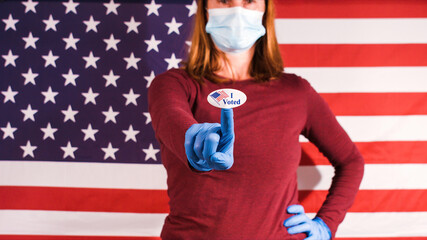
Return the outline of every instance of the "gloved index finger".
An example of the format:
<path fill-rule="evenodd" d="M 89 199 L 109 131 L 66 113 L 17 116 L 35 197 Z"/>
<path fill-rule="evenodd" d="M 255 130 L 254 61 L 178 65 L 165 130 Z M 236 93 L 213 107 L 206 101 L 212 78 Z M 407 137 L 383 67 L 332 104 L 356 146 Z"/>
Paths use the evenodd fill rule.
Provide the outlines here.
<path fill-rule="evenodd" d="M 227 109 L 223 108 L 221 110 L 221 130 L 224 135 L 231 134 L 229 135 L 234 134 L 234 124 L 233 113 L 233 109 L 231 108 Z"/>

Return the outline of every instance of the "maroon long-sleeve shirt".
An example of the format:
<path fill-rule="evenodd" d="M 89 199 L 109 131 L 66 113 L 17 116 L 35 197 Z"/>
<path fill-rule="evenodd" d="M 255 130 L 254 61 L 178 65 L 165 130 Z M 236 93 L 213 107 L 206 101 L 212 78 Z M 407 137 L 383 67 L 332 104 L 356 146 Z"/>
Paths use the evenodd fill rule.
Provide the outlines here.
<path fill-rule="evenodd" d="M 329 227 L 333 236 L 353 202 L 363 176 L 364 160 L 357 148 L 337 121 L 327 104 L 305 79 L 293 74 L 283 73 L 282 77 L 267 83 L 256 83 L 253 79 L 217 84 L 207 81 L 205 86 L 200 85 L 183 70 L 173 69 L 155 77 L 148 91 L 148 103 L 155 135 L 160 144 L 162 161 L 167 171 L 167 178 L 170 212 L 165 221 L 161 235 L 162 239 L 305 239 L 305 234 L 289 235 L 282 222 L 291 216 L 285 212 L 289 205 L 298 204 L 297 170 L 301 157 L 301 146 L 299 142 L 299 134 L 303 135 L 317 146 L 335 168 L 335 177 L 326 200 L 317 214 Z M 235 88 L 247 94 L 247 103 L 234 109 L 234 129 L 235 133 L 234 154 L 234 164 L 229 170 L 223 171 L 197 172 L 191 169 L 187 161 L 184 145 L 185 133 L 193 123 L 219 123 L 221 111 L 207 102 L 208 93 L 221 88 Z"/>

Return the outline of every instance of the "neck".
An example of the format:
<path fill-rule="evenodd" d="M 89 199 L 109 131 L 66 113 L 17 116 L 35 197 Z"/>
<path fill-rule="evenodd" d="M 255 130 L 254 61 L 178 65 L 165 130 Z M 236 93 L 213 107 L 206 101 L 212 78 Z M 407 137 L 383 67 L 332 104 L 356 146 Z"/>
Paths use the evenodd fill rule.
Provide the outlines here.
<path fill-rule="evenodd" d="M 228 61 L 223 61 L 222 65 L 223 67 L 215 74 L 231 79 L 238 81 L 247 79 L 251 78 L 249 71 L 249 67 L 254 54 L 255 49 L 255 45 L 251 47 L 251 48 L 244 52 L 234 54 L 224 53 Z"/>

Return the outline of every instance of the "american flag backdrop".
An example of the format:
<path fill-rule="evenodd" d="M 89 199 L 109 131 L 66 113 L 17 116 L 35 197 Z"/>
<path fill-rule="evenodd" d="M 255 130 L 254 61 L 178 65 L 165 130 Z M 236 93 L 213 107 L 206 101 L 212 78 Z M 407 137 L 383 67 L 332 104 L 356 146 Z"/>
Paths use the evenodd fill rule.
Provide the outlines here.
<path fill-rule="evenodd" d="M 158 239 L 168 207 L 166 172 L 161 164 L 159 145 L 154 137 L 147 105 L 147 89 L 155 76 L 171 68 L 178 67 L 190 44 L 188 39 L 197 4 L 192 0 L 98 1 L 27 1 L 0 1 L 0 239 Z M 286 72 L 295 73 L 307 79 L 329 104 L 341 124 L 359 148 L 366 160 L 365 175 L 355 202 L 337 232 L 337 239 L 427 239 L 427 0 L 303 0 L 276 0 L 277 9 L 276 30 Z M 315 146 L 301 136 L 303 155 L 298 173 L 301 202 L 312 217 L 319 208 L 330 185 L 333 169 Z"/>

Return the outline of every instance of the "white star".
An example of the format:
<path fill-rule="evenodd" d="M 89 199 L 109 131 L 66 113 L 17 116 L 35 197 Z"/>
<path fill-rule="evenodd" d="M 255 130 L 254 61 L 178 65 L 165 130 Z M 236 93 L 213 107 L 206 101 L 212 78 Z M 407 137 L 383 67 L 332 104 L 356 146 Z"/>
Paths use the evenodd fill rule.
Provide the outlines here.
<path fill-rule="evenodd" d="M 100 94 L 98 93 L 93 93 L 92 88 L 90 87 L 87 93 L 83 93 L 81 94 L 85 97 L 85 101 L 84 103 L 85 105 L 89 103 L 90 102 L 94 104 L 95 105 L 96 105 L 96 101 L 95 98 Z"/>
<path fill-rule="evenodd" d="M 193 15 L 196 14 L 197 10 L 197 2 L 194 0 L 193 1 L 191 5 L 186 5 L 186 8 L 190 9 L 189 10 L 188 18 L 189 17 Z"/>
<path fill-rule="evenodd" d="M 26 145 L 24 146 L 20 146 L 21 149 L 24 150 L 23 157 L 24 158 L 28 155 L 29 155 L 34 158 L 34 154 L 33 151 L 37 148 L 36 146 L 32 146 L 29 140 L 28 140 Z"/>
<path fill-rule="evenodd" d="M 69 105 L 67 110 L 61 110 L 61 111 L 64 115 L 64 122 L 68 121 L 69 120 L 73 121 L 74 123 L 75 121 L 75 115 L 79 112 L 76 110 L 77 111 L 72 110 L 72 109 L 71 105 Z"/>
<path fill-rule="evenodd" d="M 55 128 L 52 128 L 50 123 L 48 123 L 46 127 L 47 128 L 41 128 L 41 131 L 45 132 L 44 133 L 43 140 L 47 139 L 48 138 L 52 138 L 50 139 L 55 140 L 54 133 L 59 129 Z"/>
<path fill-rule="evenodd" d="M 147 9 L 148 9 L 147 16 L 151 15 L 153 13 L 158 16 L 159 16 L 159 14 L 158 10 L 161 6 L 161 4 L 156 4 L 154 0 L 152 0 L 150 4 L 144 4 Z"/>
<path fill-rule="evenodd" d="M 140 58 L 135 58 L 133 51 L 130 56 L 131 57 L 125 58 L 124 59 L 127 63 L 126 69 L 129 69 L 131 67 L 135 67 L 133 68 L 138 69 L 137 63 L 142 59 Z"/>
<path fill-rule="evenodd" d="M 22 109 L 21 112 L 24 113 L 24 117 L 23 121 L 27 121 L 25 120 L 30 119 L 33 121 L 35 121 L 34 114 L 38 112 L 39 111 L 35 109 L 35 110 L 32 109 L 30 104 L 29 103 L 26 110 Z"/>
<path fill-rule="evenodd" d="M 44 20 L 42 21 L 46 24 L 45 31 L 49 31 L 47 30 L 51 29 L 54 31 L 57 31 L 56 27 L 56 24 L 60 23 L 59 22 L 59 20 L 54 20 L 51 14 L 50 15 L 48 20 Z"/>
<path fill-rule="evenodd" d="M 56 68 L 56 64 L 55 61 L 60 57 L 58 56 L 54 56 L 52 52 L 52 50 L 50 50 L 48 54 L 49 55 L 42 55 L 42 56 L 45 60 L 45 66 L 44 66 L 45 68 L 50 65 L 51 65 Z"/>
<path fill-rule="evenodd" d="M 76 50 L 77 50 L 77 48 L 76 43 L 81 39 L 77 38 L 74 38 L 72 33 L 71 32 L 68 38 L 62 38 L 62 40 L 66 42 L 65 50 L 66 50 L 71 47 Z"/>
<path fill-rule="evenodd" d="M 26 85 L 28 83 L 33 83 L 31 84 L 36 85 L 35 80 L 35 78 L 40 74 L 36 73 L 33 73 L 31 68 L 30 67 L 27 73 L 23 73 L 21 74 L 25 79 L 24 85 Z"/>
<path fill-rule="evenodd" d="M 30 12 L 28 11 L 33 11 L 35 14 L 36 12 L 35 6 L 39 5 L 38 4 L 38 2 L 34 2 L 31 0 L 27 0 L 26 2 L 22 2 L 23 5 L 25 5 L 25 13 Z"/>
<path fill-rule="evenodd" d="M 82 131 L 85 135 L 84 140 L 85 141 L 90 138 L 91 139 L 94 141 L 96 141 L 95 136 L 95 134 L 100 130 L 94 129 L 93 130 L 91 124 L 89 124 L 87 129 L 82 129 Z"/>
<path fill-rule="evenodd" d="M 8 122 L 6 127 L 0 129 L 4 132 L 3 139 L 7 139 L 5 138 L 9 137 L 13 139 L 14 139 L 14 132 L 18 129 L 16 128 L 12 128 L 10 124 L 10 122 Z"/>
<path fill-rule="evenodd" d="M 14 66 L 15 68 L 16 66 L 15 60 L 20 56 L 16 55 L 13 55 L 12 51 L 10 50 L 9 49 L 8 55 L 2 55 L 2 56 L 5 60 L 4 68 L 5 67 L 9 65 L 9 64 Z"/>
<path fill-rule="evenodd" d="M 91 50 L 89 56 L 85 57 L 82 58 L 86 61 L 86 65 L 85 68 L 87 68 L 91 66 L 95 68 L 96 70 L 97 68 L 96 61 L 97 61 L 101 58 L 99 57 L 94 57 L 93 53 L 92 52 Z"/>
<path fill-rule="evenodd" d="M 114 112 L 112 108 L 112 106 L 110 106 L 108 111 L 103 111 L 101 112 L 105 115 L 105 119 L 104 123 L 106 123 L 110 121 L 114 122 L 115 123 L 116 123 L 116 119 L 114 118 L 120 113 L 118 112 Z"/>
<path fill-rule="evenodd" d="M 171 69 L 172 68 L 179 68 L 178 64 L 180 63 L 182 59 L 178 58 L 176 58 L 174 53 L 172 53 L 171 58 L 166 58 L 165 60 L 168 64 L 167 70 Z"/>
<path fill-rule="evenodd" d="M 113 34 L 111 34 L 109 39 L 103 39 L 106 44 L 107 44 L 106 51 L 107 51 L 111 48 L 112 48 L 117 51 L 118 50 L 117 48 L 117 44 L 122 40 L 116 39 L 115 40 Z"/>
<path fill-rule="evenodd" d="M 75 79 L 80 76 L 77 74 L 73 74 L 73 72 L 71 68 L 70 68 L 68 73 L 66 74 L 62 74 L 62 75 L 65 79 L 64 87 L 65 86 L 69 85 L 67 84 L 71 84 L 75 86 L 76 86 L 76 84 Z"/>
<path fill-rule="evenodd" d="M 14 98 L 18 93 L 18 91 L 12 91 L 12 90 L 11 86 L 9 86 L 7 91 L 2 91 L 2 93 L 5 97 L 4 99 L 4 103 L 5 103 L 10 100 L 11 102 L 15 103 L 15 98 Z"/>
<path fill-rule="evenodd" d="M 125 102 L 126 107 L 129 103 L 133 103 L 136 107 L 137 106 L 137 102 L 136 99 L 141 95 L 139 94 L 134 94 L 132 87 L 129 92 L 129 94 L 123 94 L 123 95 L 126 99 L 126 104 Z"/>
<path fill-rule="evenodd" d="M 75 147 L 72 147 L 71 143 L 70 142 L 69 140 L 67 146 L 63 147 L 60 148 L 64 151 L 63 159 L 64 159 L 68 156 L 69 156 L 74 159 L 75 159 L 74 152 L 79 148 Z"/>
<path fill-rule="evenodd" d="M 72 12 L 76 14 L 77 14 L 76 7 L 80 4 L 78 3 L 74 3 L 73 0 L 69 0 L 67 3 L 63 2 L 62 4 L 66 7 L 66 10 L 65 14 L 69 14 L 67 13 Z"/>
<path fill-rule="evenodd" d="M 4 32 L 5 31 L 6 31 L 10 28 L 16 31 L 16 27 L 15 24 L 20 21 L 16 19 L 13 19 L 12 15 L 10 13 L 8 19 L 3 19 L 2 21 L 6 24 Z"/>
<path fill-rule="evenodd" d="M 116 80 L 119 79 L 120 76 L 118 75 L 114 75 L 113 70 L 110 70 L 110 71 L 109 75 L 103 75 L 103 78 L 107 80 L 105 86 L 106 87 L 110 85 L 112 85 L 116 87 L 117 87 L 117 85 Z"/>
<path fill-rule="evenodd" d="M 124 130 L 122 131 L 126 136 L 125 142 L 126 142 L 131 139 L 135 142 L 137 142 L 136 137 L 136 135 L 141 131 L 135 130 L 133 129 L 132 125 L 130 125 L 128 130 Z"/>
<path fill-rule="evenodd" d="M 151 72 L 150 76 L 144 76 L 144 77 L 147 82 L 146 88 L 150 88 L 148 87 L 150 86 L 152 81 L 154 80 L 155 76 L 154 71 L 151 71 Z"/>
<path fill-rule="evenodd" d="M 185 41 L 186 45 L 188 45 L 188 52 L 190 52 L 192 43 L 191 41 Z"/>
<path fill-rule="evenodd" d="M 97 26 L 100 22 L 101 21 L 96 21 L 94 20 L 92 15 L 91 15 L 89 20 L 85 21 L 83 21 L 86 26 L 87 26 L 86 31 L 87 32 L 89 32 L 91 30 L 95 32 L 97 32 Z"/>
<path fill-rule="evenodd" d="M 116 159 L 115 156 L 115 152 L 116 152 L 120 149 L 118 148 L 113 148 L 111 143 L 110 141 L 107 148 L 101 148 L 103 152 L 104 151 L 105 152 L 104 159 L 105 160 L 109 157 L 113 158 L 114 160 Z"/>
<path fill-rule="evenodd" d="M 44 103 L 45 104 L 49 101 L 50 101 L 55 104 L 56 103 L 55 100 L 55 96 L 58 95 L 58 92 L 52 92 L 52 89 L 50 85 L 48 89 L 48 90 L 44 92 L 41 93 L 45 96 Z"/>
<path fill-rule="evenodd" d="M 35 49 L 36 49 L 36 45 L 34 44 L 40 39 L 36 37 L 33 37 L 32 33 L 30 31 L 28 37 L 23 37 L 22 39 L 26 42 L 25 49 L 26 49 L 31 46 L 32 47 Z"/>
<path fill-rule="evenodd" d="M 143 150 L 146 154 L 145 161 L 146 161 L 151 158 L 156 161 L 157 161 L 156 154 L 161 150 L 156 149 L 155 150 L 150 142 L 150 145 L 148 149 L 143 149 Z"/>
<path fill-rule="evenodd" d="M 147 124 L 151 122 L 151 116 L 149 112 L 143 112 L 143 114 L 146 118 L 146 120 L 145 124 Z"/>
<path fill-rule="evenodd" d="M 154 35 L 152 35 L 150 40 L 145 40 L 145 42 L 148 46 L 147 48 L 147 52 L 149 52 L 151 50 L 156 50 L 154 51 L 159 52 L 158 45 L 163 41 L 159 40 L 156 40 Z"/>
<path fill-rule="evenodd" d="M 140 22 L 135 22 L 133 15 L 130 20 L 131 21 L 126 22 L 126 21 L 124 22 L 127 26 L 128 27 L 127 32 L 128 33 L 132 31 L 136 32 L 137 34 L 138 32 L 138 26 L 142 23 Z"/>
<path fill-rule="evenodd" d="M 112 12 L 113 13 L 116 15 L 118 15 L 117 8 L 121 5 L 117 3 L 116 2 L 115 4 L 113 0 L 109 0 L 111 1 L 107 4 L 107 3 L 102 4 L 107 8 L 106 16 L 107 15 Z"/>
<path fill-rule="evenodd" d="M 168 31 L 168 35 L 174 32 L 178 34 L 178 35 L 180 34 L 179 27 L 180 27 L 184 24 L 180 23 L 177 23 L 175 19 L 175 17 L 173 17 L 171 22 L 168 22 L 164 24 L 167 25 L 169 29 Z"/>

